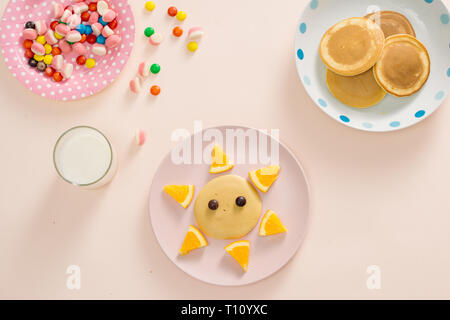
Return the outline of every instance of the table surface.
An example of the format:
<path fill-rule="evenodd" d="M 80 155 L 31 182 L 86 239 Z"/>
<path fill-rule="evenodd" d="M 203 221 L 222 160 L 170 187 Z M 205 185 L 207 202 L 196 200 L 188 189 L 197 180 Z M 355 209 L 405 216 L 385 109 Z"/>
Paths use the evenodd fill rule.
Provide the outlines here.
<path fill-rule="evenodd" d="M 157 1 L 157 10 L 150 14 L 143 11 L 144 0 L 131 1 L 137 24 L 137 40 L 129 62 L 116 82 L 100 94 L 80 101 L 63 103 L 44 99 L 28 91 L 10 74 L 2 60 L 0 64 L 0 148 L 1 152 L 0 187 L 0 298 L 62 298 L 205 299 L 394 298 L 450 298 L 450 224 L 449 169 L 450 103 L 449 99 L 429 118 L 410 128 L 390 133 L 367 133 L 348 128 L 330 118 L 317 108 L 306 93 L 297 76 L 294 61 L 294 31 L 305 0 L 274 1 L 230 0 L 224 8 L 215 1 Z M 149 218 L 148 199 L 151 181 L 157 167 L 164 156 L 175 145 L 170 134 L 181 127 L 193 131 L 194 120 L 201 120 L 204 128 L 227 124 L 266 128 L 280 128 L 280 139 L 293 150 L 303 165 L 311 186 L 311 222 L 307 238 L 293 259 L 277 273 L 262 281 L 242 287 L 223 287 L 206 284 L 187 276 L 164 255 L 153 234 Z M 79 124 L 92 125 L 110 136 L 118 152 L 120 164 L 117 175 L 111 184 L 99 190 L 81 190 L 65 183 L 56 175 L 52 162 L 52 149 L 59 134 L 68 128 Z M 184 26 L 203 25 L 207 34 L 194 56 L 186 52 L 184 40 L 168 38 L 159 48 L 151 48 L 143 38 L 142 30 L 151 24 L 168 35 L 175 22 L 166 17 L 166 8 L 171 4 L 182 7 L 189 14 Z M 128 91 L 128 82 L 135 75 L 138 64 L 143 60 L 158 61 L 163 67 L 156 79 L 145 82 L 146 91 L 153 82 L 161 85 L 162 93 L 157 99 L 144 93 L 135 97 Z M 68 265 L 78 265 L 81 269 L 81 290 L 69 290 L 66 286 Z M 369 290 L 366 285 L 369 265 L 378 265 L 381 271 L 381 289 Z M 138 128 L 147 130 L 149 141 L 140 149 L 133 144 L 134 131 Z M 8 2 L 1 0 L 0 13 Z"/>

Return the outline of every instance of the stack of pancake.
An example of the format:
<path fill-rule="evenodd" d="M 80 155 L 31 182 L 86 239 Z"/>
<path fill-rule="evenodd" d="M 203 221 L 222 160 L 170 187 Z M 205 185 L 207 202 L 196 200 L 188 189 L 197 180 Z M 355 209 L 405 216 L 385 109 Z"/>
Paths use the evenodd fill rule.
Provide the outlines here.
<path fill-rule="evenodd" d="M 370 107 L 380 102 L 387 93 L 400 97 L 410 96 L 420 90 L 427 80 L 430 72 L 430 61 L 426 47 L 416 38 L 414 30 L 408 19 L 402 14 L 391 11 L 378 11 L 365 16 L 346 19 L 339 22 L 326 31 L 320 43 L 319 52 L 321 58 L 327 67 L 327 84 L 330 91 L 338 100 L 351 107 L 362 108 Z"/>

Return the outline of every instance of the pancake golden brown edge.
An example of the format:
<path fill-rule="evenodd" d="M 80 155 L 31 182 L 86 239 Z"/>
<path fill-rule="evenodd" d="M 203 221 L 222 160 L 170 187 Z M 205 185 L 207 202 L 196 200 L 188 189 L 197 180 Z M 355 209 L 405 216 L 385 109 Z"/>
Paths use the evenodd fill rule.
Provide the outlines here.
<path fill-rule="evenodd" d="M 345 76 L 351 76 L 363 73 L 373 67 L 379 58 L 382 52 L 384 44 L 384 35 L 382 29 L 375 23 L 369 19 L 358 17 L 343 20 L 331 27 L 324 35 L 321 40 L 319 47 L 319 53 L 322 60 L 329 69 L 338 74 Z"/>
<path fill-rule="evenodd" d="M 385 97 L 386 92 L 379 86 L 374 77 L 372 69 L 358 75 L 348 77 L 339 75 L 328 69 L 326 77 L 329 90 L 339 101 L 349 106 L 357 108 L 367 108 L 377 104 Z"/>
<path fill-rule="evenodd" d="M 413 27 L 410 22 L 405 16 L 400 13 L 392 11 L 379 11 L 366 15 L 365 18 L 369 19 L 378 24 L 379 24 L 384 34 L 385 38 L 393 35 L 400 34 L 408 34 L 415 37 L 415 32 Z"/>
<path fill-rule="evenodd" d="M 400 97 L 409 96 L 420 90 L 427 81 L 430 71 L 430 61 L 427 49 L 421 42 L 414 37 L 402 34 L 388 37 L 385 42 L 385 47 L 381 56 L 374 68 L 374 75 L 377 82 L 383 89 L 389 93 Z"/>

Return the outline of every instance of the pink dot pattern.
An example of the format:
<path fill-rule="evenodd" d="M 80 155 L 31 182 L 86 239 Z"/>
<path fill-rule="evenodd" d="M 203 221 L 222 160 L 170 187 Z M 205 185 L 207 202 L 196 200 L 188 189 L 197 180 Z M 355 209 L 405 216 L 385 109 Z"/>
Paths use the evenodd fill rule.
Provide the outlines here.
<path fill-rule="evenodd" d="M 10 0 L 4 12 L 0 26 L 0 48 L 7 66 L 13 75 L 26 87 L 31 91 L 43 97 L 64 101 L 81 99 L 96 94 L 111 84 L 121 72 L 129 58 L 135 41 L 135 24 L 133 14 L 127 0 L 110 0 L 111 6 L 118 14 L 118 25 L 115 31 L 122 36 L 122 43 L 115 48 L 108 50 L 108 54 L 102 57 L 93 55 L 90 50 L 91 46 L 87 44 L 88 50 L 87 58 L 95 58 L 97 65 L 91 69 L 76 64 L 76 55 L 72 54 L 65 56 L 66 61 L 73 63 L 75 68 L 72 77 L 66 81 L 57 83 L 36 70 L 28 66 L 28 59 L 24 57 L 25 50 L 22 45 L 23 39 L 21 35 L 26 21 L 46 20 L 48 24 L 53 20 L 52 0 Z M 73 2 L 69 0 L 57 0 L 66 5 Z"/>

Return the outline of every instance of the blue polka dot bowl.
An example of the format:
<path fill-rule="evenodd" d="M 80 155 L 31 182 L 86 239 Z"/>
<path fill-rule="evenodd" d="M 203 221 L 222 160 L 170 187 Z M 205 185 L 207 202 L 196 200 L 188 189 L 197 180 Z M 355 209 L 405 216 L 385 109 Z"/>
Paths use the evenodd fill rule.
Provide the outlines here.
<path fill-rule="evenodd" d="M 350 127 L 366 131 L 383 132 L 397 130 L 416 124 L 427 117 L 439 107 L 446 97 L 450 88 L 450 25 L 449 12 L 441 0 L 369 0 L 347 1 L 323 0 L 311 0 L 305 8 L 298 23 L 295 38 L 295 58 L 298 74 L 306 90 L 317 106 L 332 118 Z M 329 92 L 326 82 L 326 68 L 321 59 L 318 52 L 320 40 L 328 28 L 341 20 L 351 17 L 362 16 L 378 10 L 390 10 L 399 12 L 406 16 L 414 27 L 417 38 L 427 47 L 431 62 L 431 71 L 427 82 L 421 90 L 412 96 L 400 98 L 388 94 L 378 105 L 365 109 L 353 108 L 345 105 L 339 101 Z"/>

